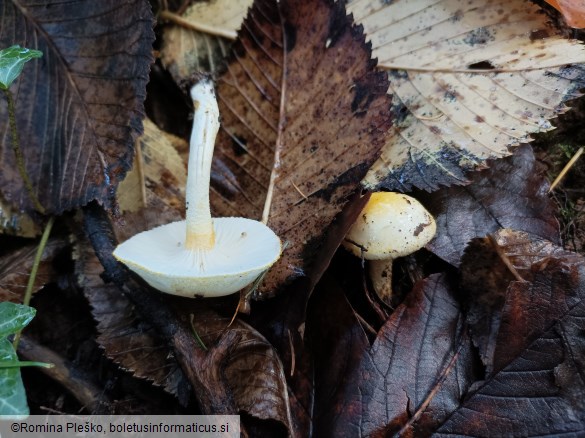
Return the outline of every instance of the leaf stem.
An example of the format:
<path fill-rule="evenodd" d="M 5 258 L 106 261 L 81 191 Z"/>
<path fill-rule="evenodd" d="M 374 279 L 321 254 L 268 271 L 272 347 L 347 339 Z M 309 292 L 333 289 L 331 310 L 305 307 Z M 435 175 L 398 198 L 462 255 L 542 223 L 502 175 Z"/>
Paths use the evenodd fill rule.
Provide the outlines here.
<path fill-rule="evenodd" d="M 50 363 L 41 362 L 35 361 L 9 361 L 7 362 L 0 362 L 0 369 L 20 368 L 21 367 L 35 366 L 45 368 L 51 368 L 55 366 Z"/>
<path fill-rule="evenodd" d="M 49 236 L 54 222 L 54 216 L 51 216 L 48 221 L 43 232 L 34 260 L 31 272 L 29 276 L 24 298 L 23 299 L 23 304 L 28 306 L 31 299 L 35 281 L 43 253 L 48 241 Z M 20 341 L 21 331 L 18 331 L 15 336 L 13 343 L 14 349 L 17 350 L 19 341 Z"/>
<path fill-rule="evenodd" d="M 16 115 L 13 96 L 9 89 L 3 89 L 8 105 L 8 111 L 12 140 L 12 144 L 15 155 L 17 167 L 22 178 L 26 189 L 29 196 L 34 205 L 35 209 L 40 213 L 45 214 L 45 209 L 40 203 L 33 189 L 32 183 L 26 171 L 23 154 L 20 145 L 16 122 Z"/>

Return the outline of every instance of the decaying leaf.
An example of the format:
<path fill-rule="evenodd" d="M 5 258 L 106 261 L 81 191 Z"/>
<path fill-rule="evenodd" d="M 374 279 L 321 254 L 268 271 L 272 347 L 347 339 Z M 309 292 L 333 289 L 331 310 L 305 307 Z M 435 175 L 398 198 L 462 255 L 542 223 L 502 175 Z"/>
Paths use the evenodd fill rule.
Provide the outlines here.
<path fill-rule="evenodd" d="M 186 181 L 186 168 L 185 163 L 177 150 L 177 144 L 186 144 L 184 140 L 162 131 L 148 119 L 144 119 L 144 132 L 138 140 L 141 156 L 136 159 L 132 168 L 128 173 L 125 179 L 120 184 L 118 190 L 118 202 L 121 211 L 136 212 L 148 204 L 149 196 L 153 196 L 179 211 L 184 210 L 184 201 Z"/>
<path fill-rule="evenodd" d="M 585 4 L 580 0 L 544 0 L 548 3 L 561 12 L 566 21 L 569 26 L 576 28 L 581 28 L 585 27 Z"/>
<path fill-rule="evenodd" d="M 379 153 L 381 136 L 389 127 L 390 119 L 386 77 L 375 69 L 360 29 L 352 25 L 341 4 L 322 0 L 309 3 L 297 0 L 283 1 L 263 0 L 256 2 L 243 25 L 232 51 L 226 71 L 218 80 L 218 98 L 222 123 L 215 150 L 214 171 L 232 184 L 222 187 L 212 184 L 212 209 L 216 216 L 241 216 L 264 220 L 288 245 L 280 260 L 269 272 L 259 293 L 263 296 L 270 295 L 286 282 L 309 273 L 312 260 L 323 240 L 326 229 L 341 210 Z"/>
<path fill-rule="evenodd" d="M 2 9 L 0 45 L 6 47 L 16 43 L 42 51 L 43 57 L 32 64 L 11 87 L 16 99 L 16 119 L 27 173 L 32 181 L 34 192 L 47 212 L 53 213 L 77 207 L 95 199 L 107 205 L 112 201 L 118 182 L 123 178 L 131 163 L 134 138 L 141 130 L 142 108 L 149 68 L 152 61 L 153 19 L 149 3 L 144 0 L 105 1 L 81 0 L 72 5 L 66 2 L 51 0 L 18 2 L 3 0 L 0 4 Z M 0 189 L 4 197 L 19 210 L 32 208 L 18 171 L 10 141 L 0 143 L 0 160 L 3 164 L 0 180 Z M 0 106 L 0 130 L 3 138 L 9 138 L 6 105 Z"/>
<path fill-rule="evenodd" d="M 583 336 L 585 313 L 585 266 L 583 257 L 530 237 L 524 233 L 504 229 L 494 237 L 495 242 L 525 281 L 514 281 L 509 283 L 500 317 L 489 316 L 494 324 L 496 335 L 492 336 L 493 366 L 495 372 L 453 412 L 449 419 L 439 430 L 437 436 L 448 435 L 482 436 L 486 435 L 511 436 L 518 435 L 537 436 L 580 435 L 585 428 L 585 405 L 583 398 L 585 387 L 582 372 L 585 366 L 585 344 Z M 473 258 L 473 246 L 468 255 Z"/>
<path fill-rule="evenodd" d="M 38 246 L 38 242 L 25 245 L 0 257 L 0 302 L 9 301 L 18 303 L 22 302 L 31 271 Z M 33 292 L 37 291 L 44 285 L 50 282 L 57 280 L 57 274 L 53 265 L 54 257 L 67 246 L 67 242 L 60 238 L 53 238 L 48 240 L 42 256 L 41 262 L 38 269 L 33 288 Z"/>
<path fill-rule="evenodd" d="M 161 61 L 171 74 L 177 83 L 189 78 L 194 72 L 216 72 L 219 66 L 223 65 L 223 60 L 228 53 L 231 44 L 249 8 L 254 3 L 250 0 L 217 0 L 212 2 L 199 2 L 192 5 L 181 15 L 181 19 L 185 20 L 185 24 L 168 24 L 163 31 L 163 43 L 161 49 Z"/>
<path fill-rule="evenodd" d="M 567 109 L 563 102 L 578 96 L 578 89 L 585 87 L 585 69 L 580 63 L 585 63 L 585 48 L 577 42 L 564 39 L 535 4 L 522 0 L 487 2 L 483 1 L 435 0 L 414 1 L 350 0 L 347 5 L 356 22 L 362 24 L 381 68 L 388 70 L 395 123 L 380 158 L 371 169 L 363 182 L 366 187 L 405 190 L 415 187 L 431 191 L 442 185 L 463 184 L 466 180 L 465 171 L 482 167 L 487 159 L 498 158 L 509 154 L 509 147 L 530 140 L 530 134 L 553 129 L 549 120 Z"/>
<path fill-rule="evenodd" d="M 466 251 L 462 266 L 462 286 L 469 294 L 469 307 L 468 318 L 474 341 L 478 347 L 488 373 L 496 372 L 505 367 L 538 336 L 542 335 L 554 323 L 585 298 L 585 261 L 582 256 L 565 250 L 546 240 L 523 232 L 504 229 L 487 238 L 473 240 Z"/>
<path fill-rule="evenodd" d="M 511 228 L 523 231 L 560 244 L 560 235 L 558 222 L 556 218 L 556 205 L 548 195 L 549 185 L 545 176 L 545 169 L 536 161 L 530 145 L 523 145 L 517 149 L 512 157 L 493 162 L 490 168 L 473 174 L 469 185 L 445 188 L 429 195 L 421 194 L 420 200 L 436 218 L 437 232 L 435 239 L 427 245 L 427 248 L 443 259 L 458 267 L 466 246 L 474 237 L 483 237 L 502 228 Z"/>
<path fill-rule="evenodd" d="M 5 201 L 0 196 L 0 234 L 4 234 L 30 238 L 35 237 L 41 233 L 41 229 L 39 227 L 30 216 L 24 213 L 18 213 Z"/>
<path fill-rule="evenodd" d="M 451 287 L 444 275 L 433 275 L 417 284 L 405 302 L 399 306 L 379 332 L 371 348 L 365 352 L 358 368 L 349 373 L 344 382 L 343 399 L 335 408 L 335 414 L 327 425 L 334 436 L 386 436 L 398 432 L 420 408 L 423 412 L 414 430 L 425 435 L 440 425 L 459 404 L 460 400 L 475 378 L 471 361 L 471 345 L 465 333 L 463 316 L 457 302 L 452 295 Z M 422 405 L 430 401 L 427 407 Z"/>
<path fill-rule="evenodd" d="M 92 308 L 92 314 L 97 322 L 98 335 L 97 340 L 107 356 L 124 369 L 133 373 L 136 377 L 148 379 L 170 393 L 181 397 L 189 392 L 189 387 L 185 382 L 177 363 L 169 353 L 168 347 L 152 327 L 136 317 L 132 304 L 114 284 L 106 284 L 100 275 L 103 271 L 103 267 L 95 255 L 92 246 L 81 236 L 75 244 L 75 259 L 78 281 Z"/>

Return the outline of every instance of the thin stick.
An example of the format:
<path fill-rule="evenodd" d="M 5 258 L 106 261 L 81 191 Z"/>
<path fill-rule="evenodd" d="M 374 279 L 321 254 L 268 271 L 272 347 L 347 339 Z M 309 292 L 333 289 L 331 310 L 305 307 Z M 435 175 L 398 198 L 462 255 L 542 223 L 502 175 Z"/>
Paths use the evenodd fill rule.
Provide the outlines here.
<path fill-rule="evenodd" d="M 572 168 L 583 153 L 585 148 L 581 146 L 579 149 L 566 165 L 555 179 L 551 185 L 548 191 L 549 193 L 555 189 L 566 175 L 571 168 Z"/>
<path fill-rule="evenodd" d="M 228 39 L 235 40 L 237 36 L 237 31 L 227 30 L 211 26 L 191 20 L 187 20 L 179 15 L 166 10 L 159 13 L 159 17 L 163 19 L 185 28 L 205 33 L 210 35 L 227 38 Z"/>
<path fill-rule="evenodd" d="M 141 143 L 140 139 L 137 139 L 135 143 L 136 167 L 139 179 L 141 193 L 142 207 L 147 207 L 147 197 L 145 176 L 144 167 L 143 155 Z"/>
<path fill-rule="evenodd" d="M 27 306 L 29 305 L 32 295 L 35 281 L 45 247 L 46 247 L 48 240 L 54 221 L 55 216 L 51 216 L 46 225 L 37 250 L 34 260 L 31 272 L 29 276 L 24 298 L 23 299 L 23 304 Z M 21 331 L 16 333 L 13 343 L 15 351 L 17 349 L 21 334 Z"/>
<path fill-rule="evenodd" d="M 20 145 L 16 122 L 16 115 L 13 96 L 9 89 L 3 90 L 7 100 L 8 106 L 9 123 L 11 131 L 12 141 L 12 145 L 16 160 L 17 167 L 25 186 L 27 192 L 36 210 L 42 214 L 45 214 L 45 209 L 40 203 L 35 193 L 30 179 L 25 168 L 24 159 Z"/>

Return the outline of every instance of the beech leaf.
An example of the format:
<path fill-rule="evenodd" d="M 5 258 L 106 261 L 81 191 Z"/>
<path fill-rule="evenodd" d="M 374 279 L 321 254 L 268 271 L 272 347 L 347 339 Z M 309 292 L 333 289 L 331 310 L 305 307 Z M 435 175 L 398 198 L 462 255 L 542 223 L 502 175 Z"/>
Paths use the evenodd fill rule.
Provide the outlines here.
<path fill-rule="evenodd" d="M 567 110 L 565 102 L 580 95 L 577 91 L 585 86 L 585 55 L 585 47 L 576 41 L 565 39 L 535 4 L 524 0 L 492 1 L 426 0 L 418 1 L 350 0 L 347 7 L 357 23 L 362 24 L 381 68 L 387 70 L 395 120 L 394 130 L 390 131 L 380 159 L 373 165 L 363 183 L 369 189 L 384 187 L 391 190 L 407 190 L 414 186 L 431 192 L 441 185 L 464 184 L 466 171 L 483 167 L 487 159 L 499 158 L 508 155 L 510 147 L 531 140 L 530 134 L 552 129 L 549 119 Z"/>
<path fill-rule="evenodd" d="M 389 101 L 385 74 L 376 71 L 361 30 L 353 25 L 345 13 L 342 3 L 320 0 L 314 2 L 261 0 L 255 3 L 238 34 L 225 72 L 218 80 L 217 92 L 222 123 L 215 148 L 214 171 L 232 183 L 230 191 L 212 185 L 212 210 L 216 216 L 241 216 L 264 220 L 288 246 L 279 261 L 269 272 L 259 292 L 261 296 L 269 295 L 294 278 L 310 275 L 312 260 L 322 243 L 327 228 L 342 209 L 379 153 L 382 135 L 390 126 Z"/>
<path fill-rule="evenodd" d="M 74 7 L 69 3 L 52 0 L 32 1 L 2 0 L 2 29 L 0 45 L 7 46 L 17 43 L 43 53 L 43 57 L 31 65 L 11 88 L 15 97 L 16 119 L 26 170 L 33 184 L 33 191 L 48 213 L 57 213 L 74 208 L 96 199 L 107 205 L 111 204 L 118 183 L 130 167 L 134 138 L 140 132 L 146 83 L 152 58 L 153 18 L 149 3 L 145 0 L 103 1 L 83 0 L 76 2 Z M 0 161 L 4 164 L 0 176 L 0 189 L 4 198 L 19 210 L 33 208 L 17 168 L 11 144 L 7 141 L 0 143 Z M 10 139 L 6 105 L 0 105 L 0 132 L 3 138 Z"/>
<path fill-rule="evenodd" d="M 437 225 L 437 233 L 435 239 L 428 244 L 427 248 L 443 259 L 458 267 L 465 248 L 470 240 L 476 237 L 483 237 L 502 228 L 511 228 L 524 231 L 560 244 L 559 224 L 556 218 L 557 210 L 555 203 L 548 195 L 549 184 L 546 178 L 544 167 L 536 161 L 530 145 L 523 145 L 517 149 L 512 157 L 490 163 L 490 168 L 473 174 L 469 185 L 444 188 L 430 195 L 422 193 L 419 198 L 436 219 Z"/>
<path fill-rule="evenodd" d="M 585 345 L 583 334 L 585 315 L 585 266 L 583 257 L 529 236 L 525 233 L 503 230 L 494 237 L 495 243 L 526 281 L 511 281 L 505 293 L 505 304 L 490 314 L 493 309 L 483 309 L 495 334 L 490 337 L 492 357 L 488 357 L 488 365 L 494 372 L 470 394 L 439 429 L 437 435 L 483 436 L 488 435 L 508 436 L 517 435 L 532 436 L 572 434 L 579 435 L 585 428 L 585 404 L 582 397 L 585 387 L 582 372 L 585 366 Z M 482 337 L 476 337 L 483 349 L 486 336 L 481 327 L 474 328 Z M 475 242 L 469 250 L 470 259 L 478 256 Z M 488 301 L 481 295 L 472 298 L 477 302 L 477 310 L 481 312 L 481 299 Z M 483 293 L 492 294 L 496 291 L 487 289 Z"/>
<path fill-rule="evenodd" d="M 404 427 L 419 408 L 424 407 L 416 431 L 428 433 L 438 427 L 459 404 L 460 399 L 474 380 L 470 344 L 464 329 L 464 318 L 457 302 L 452 295 L 451 288 L 445 276 L 435 274 L 417 284 L 404 303 L 398 306 L 379 332 L 375 341 L 369 350 L 365 352 L 359 366 L 345 378 L 344 399 L 336 409 L 336 415 L 329 426 L 333 436 L 388 436 Z M 422 405 L 428 398 L 430 402 L 426 408 Z"/>

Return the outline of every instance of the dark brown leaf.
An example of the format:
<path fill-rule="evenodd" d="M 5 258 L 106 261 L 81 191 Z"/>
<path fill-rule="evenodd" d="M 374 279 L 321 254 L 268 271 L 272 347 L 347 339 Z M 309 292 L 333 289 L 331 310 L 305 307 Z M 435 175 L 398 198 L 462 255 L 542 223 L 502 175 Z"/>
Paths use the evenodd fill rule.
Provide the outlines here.
<path fill-rule="evenodd" d="M 470 185 L 439 190 L 431 195 L 421 195 L 421 200 L 437 220 L 437 237 L 426 247 L 437 255 L 455 266 L 459 266 L 465 247 L 470 240 L 476 237 L 483 237 L 502 228 L 511 228 L 524 231 L 560 244 L 559 226 L 555 216 L 556 210 L 555 203 L 547 196 L 548 185 L 542 166 L 536 163 L 531 146 L 525 145 L 518 148 L 512 157 L 493 162 L 490 169 L 473 174 Z"/>
<path fill-rule="evenodd" d="M 153 19 L 149 3 L 145 0 L 81 0 L 74 3 L 53 0 L 33 1 L 17 1 L 3 0 L 0 4 L 2 11 L 2 30 L 0 34 L 0 46 L 5 47 L 16 44 L 42 51 L 44 57 L 29 64 L 12 89 L 16 99 L 17 123 L 27 172 L 33 183 L 35 193 L 46 210 L 51 213 L 74 208 L 96 199 L 108 205 L 112 201 L 118 182 L 123 178 L 131 163 L 134 138 L 141 130 L 144 97 L 149 68 L 152 61 Z M 32 207 L 18 171 L 10 142 L 5 140 L 0 146 L 0 160 L 3 164 L 0 180 L 2 195 L 19 209 Z M 9 138 L 6 105 L 0 105 L 0 130 L 3 138 Z"/>
<path fill-rule="evenodd" d="M 437 436 L 449 435 L 470 436 L 581 436 L 585 427 L 585 383 L 582 372 L 585 367 L 585 344 L 583 335 L 585 328 L 585 270 L 582 260 L 577 264 L 561 255 L 535 264 L 534 284 L 521 291 L 508 292 L 510 300 L 504 313 L 510 316 L 507 322 L 502 324 L 502 337 L 498 336 L 498 349 L 511 359 L 505 367 L 490 378 L 457 409 L 439 430 Z M 525 339 L 527 327 L 537 338 L 523 351 L 524 343 L 535 338 L 530 335 Z M 519 304 L 523 305 L 523 315 L 518 315 L 512 307 Z M 519 324 L 518 330 L 509 326 L 510 323 Z M 537 318 L 533 324 L 526 318 Z M 543 305 L 545 300 L 550 300 L 551 305 Z"/>
<path fill-rule="evenodd" d="M 528 345 L 585 298 L 585 264 L 582 256 L 562 249 L 550 242 L 531 236 L 527 233 L 505 229 L 499 231 L 491 238 L 473 240 L 466 253 L 462 265 L 462 287 L 468 291 L 470 299 L 468 318 L 474 342 L 478 346 L 488 374 L 499 371 L 515 359 Z"/>
<path fill-rule="evenodd" d="M 358 368 L 347 376 L 342 402 L 337 405 L 328 425 L 333 436 L 384 436 L 392 432 L 397 433 L 420 408 L 422 415 L 414 430 L 418 433 L 427 433 L 439 426 L 458 405 L 461 398 L 472 383 L 474 377 L 471 359 L 470 343 L 464 329 L 463 316 L 444 275 L 433 275 L 417 284 L 404 303 L 398 307 L 380 331 L 373 345 L 364 355 Z M 424 404 L 430 400 L 430 404 L 425 409 Z"/>
<path fill-rule="evenodd" d="M 261 0 L 256 2 L 243 25 L 233 49 L 226 71 L 218 80 L 218 92 L 222 125 L 216 146 L 214 171 L 233 183 L 229 191 L 213 186 L 212 207 L 216 215 L 241 216 L 267 220 L 268 225 L 285 241 L 289 243 L 280 260 L 270 271 L 260 292 L 262 296 L 273 294 L 283 284 L 308 272 L 329 224 L 341 210 L 380 151 L 382 133 L 390 127 L 390 98 L 385 94 L 388 84 L 385 75 L 375 71 L 369 46 L 365 44 L 361 29 L 354 26 L 346 15 L 341 2 L 318 0 L 313 2 Z"/>
<path fill-rule="evenodd" d="M 0 302 L 5 301 L 10 301 L 20 303 L 22 302 L 31 271 L 38 246 L 38 242 L 34 242 L 23 246 L 0 257 Z M 33 292 L 37 291 L 44 285 L 52 281 L 57 281 L 57 274 L 54 268 L 53 263 L 55 255 L 61 251 L 67 246 L 67 242 L 61 238 L 53 238 L 48 240 L 44 250 L 34 283 Z"/>

